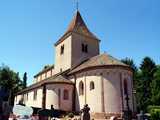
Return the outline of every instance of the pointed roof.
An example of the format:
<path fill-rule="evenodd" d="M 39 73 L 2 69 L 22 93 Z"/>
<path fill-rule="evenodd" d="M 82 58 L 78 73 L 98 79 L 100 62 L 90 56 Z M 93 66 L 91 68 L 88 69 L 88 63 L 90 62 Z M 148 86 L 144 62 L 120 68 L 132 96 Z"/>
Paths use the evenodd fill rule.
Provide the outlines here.
<path fill-rule="evenodd" d="M 73 33 L 72 32 L 80 34 L 94 39 L 99 40 L 94 34 L 90 32 L 85 23 L 79 11 L 77 11 L 71 22 L 68 27 L 67 31 L 65 33 L 55 44 L 55 46 L 59 44 L 61 42 L 67 37 L 69 37 L 67 36 L 71 34 L 69 33 Z"/>

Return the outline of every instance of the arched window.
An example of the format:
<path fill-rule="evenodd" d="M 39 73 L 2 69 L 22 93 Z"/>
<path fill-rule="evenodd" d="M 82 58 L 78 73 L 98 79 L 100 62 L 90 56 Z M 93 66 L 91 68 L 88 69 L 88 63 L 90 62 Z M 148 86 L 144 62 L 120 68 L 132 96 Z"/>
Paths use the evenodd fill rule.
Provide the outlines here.
<path fill-rule="evenodd" d="M 68 100 L 69 98 L 69 94 L 68 90 L 65 89 L 63 92 L 63 98 L 64 100 Z"/>
<path fill-rule="evenodd" d="M 90 84 L 90 90 L 96 89 L 95 88 L 95 86 L 93 81 L 91 81 Z"/>
<path fill-rule="evenodd" d="M 124 93 L 125 95 L 128 94 L 128 86 L 127 81 L 128 80 L 124 79 Z"/>
<path fill-rule="evenodd" d="M 82 81 L 79 83 L 79 95 L 83 95 L 84 93 L 84 85 Z"/>

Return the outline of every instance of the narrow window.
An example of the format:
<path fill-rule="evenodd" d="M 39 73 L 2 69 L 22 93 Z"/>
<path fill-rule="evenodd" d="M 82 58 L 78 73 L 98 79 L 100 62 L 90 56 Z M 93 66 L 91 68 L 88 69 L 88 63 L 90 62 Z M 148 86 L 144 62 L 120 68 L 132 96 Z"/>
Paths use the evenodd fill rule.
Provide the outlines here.
<path fill-rule="evenodd" d="M 88 53 L 88 45 L 86 43 L 86 45 L 82 43 L 82 52 L 87 53 Z"/>
<path fill-rule="evenodd" d="M 125 78 L 124 83 L 124 94 L 127 95 L 128 93 L 128 89 L 127 80 Z"/>
<path fill-rule="evenodd" d="M 62 55 L 64 52 L 64 45 L 61 46 L 60 54 Z"/>
<path fill-rule="evenodd" d="M 91 82 L 90 83 L 90 90 L 96 89 L 95 88 L 95 86 L 93 81 Z"/>
<path fill-rule="evenodd" d="M 33 100 L 37 100 L 37 90 L 34 90 Z"/>
<path fill-rule="evenodd" d="M 82 81 L 79 83 L 79 95 L 83 95 L 84 93 L 84 85 Z"/>
<path fill-rule="evenodd" d="M 88 45 L 85 45 L 85 53 L 88 53 Z"/>
<path fill-rule="evenodd" d="M 64 90 L 63 94 L 63 98 L 64 100 L 68 100 L 69 98 L 69 94 L 68 90 Z"/>
<path fill-rule="evenodd" d="M 85 52 L 85 46 L 86 45 L 82 44 L 82 52 Z"/>

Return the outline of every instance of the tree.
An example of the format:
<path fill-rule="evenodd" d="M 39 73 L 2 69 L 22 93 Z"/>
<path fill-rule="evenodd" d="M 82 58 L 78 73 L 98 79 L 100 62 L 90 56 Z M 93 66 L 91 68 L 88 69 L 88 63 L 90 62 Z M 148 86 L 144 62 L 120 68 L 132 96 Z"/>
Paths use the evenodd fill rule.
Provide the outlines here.
<path fill-rule="evenodd" d="M 27 86 L 27 73 L 25 72 L 23 76 L 23 88 L 26 88 Z"/>
<path fill-rule="evenodd" d="M 122 59 L 121 61 L 126 64 L 130 66 L 134 71 L 135 72 L 137 72 L 138 69 L 133 60 L 129 58 L 124 58 L 126 59 Z"/>
<path fill-rule="evenodd" d="M 136 86 L 137 82 L 138 70 L 138 69 L 133 60 L 129 58 L 124 58 L 126 59 L 122 59 L 121 62 L 123 62 L 125 64 L 129 65 L 133 70 L 133 80 L 134 88 L 136 88 L 137 84 Z"/>
<path fill-rule="evenodd" d="M 160 65 L 159 67 L 158 65 L 157 70 L 154 75 L 154 78 L 151 85 L 152 90 L 151 91 L 152 95 L 151 93 L 152 97 L 151 95 L 151 100 L 153 105 L 159 105 L 160 107 L 160 91 L 159 93 L 160 89 Z"/>
<path fill-rule="evenodd" d="M 22 81 L 20 80 L 19 73 L 17 73 L 12 70 L 8 67 L 3 65 L 3 66 L 0 67 L 0 86 L 2 86 L 6 93 L 7 94 L 8 94 L 7 100 L 9 101 L 10 105 L 13 105 L 14 101 L 14 97 L 15 93 L 16 93 L 20 90 L 22 89 Z"/>
<path fill-rule="evenodd" d="M 142 62 L 140 66 L 140 71 L 138 77 L 138 84 L 136 89 L 137 91 L 137 101 L 139 109 L 142 110 L 146 111 L 147 110 L 147 106 L 151 104 L 151 84 L 153 79 L 154 73 L 155 73 L 157 68 L 155 63 L 151 58 L 147 57 L 145 57 Z"/>
<path fill-rule="evenodd" d="M 136 90 L 136 88 L 138 83 L 137 83 L 138 79 L 137 78 L 138 78 L 138 69 L 133 60 L 129 58 L 122 59 L 121 62 L 122 62 L 130 66 L 132 69 L 133 70 L 133 89 Z M 134 94 L 134 99 L 137 96 Z M 127 97 L 126 97 L 126 100 L 127 100 Z M 128 102 L 128 101 L 125 101 Z M 128 110 L 129 111 L 129 110 Z M 129 113 L 128 114 L 129 114 Z M 128 115 L 129 116 L 129 115 Z"/>

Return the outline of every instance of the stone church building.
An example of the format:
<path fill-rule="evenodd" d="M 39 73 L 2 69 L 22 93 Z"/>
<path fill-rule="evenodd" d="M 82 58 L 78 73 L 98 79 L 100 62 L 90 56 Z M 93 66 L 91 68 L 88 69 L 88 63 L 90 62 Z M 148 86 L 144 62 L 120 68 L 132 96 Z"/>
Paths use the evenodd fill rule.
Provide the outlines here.
<path fill-rule="evenodd" d="M 129 107 L 133 112 L 134 107 L 133 96 L 132 92 L 133 88 L 133 70 L 129 66 L 125 64 L 113 57 L 105 53 L 100 55 L 100 41 L 87 27 L 79 11 L 77 11 L 67 30 L 61 38 L 54 44 L 55 50 L 55 64 L 53 65 L 45 66 L 44 69 L 34 76 L 35 79 L 33 84 L 25 89 L 19 92 L 15 98 L 15 105 L 22 99 L 27 106 L 33 106 L 31 107 L 50 109 L 52 104 L 56 110 L 71 111 L 80 111 L 86 103 L 89 105 L 91 113 L 95 115 L 99 115 L 103 114 L 108 115 L 112 114 L 117 115 L 121 115 L 123 111 L 127 109 L 127 103 Z M 129 102 L 126 101 L 126 96 L 130 97 L 129 98 Z"/>

